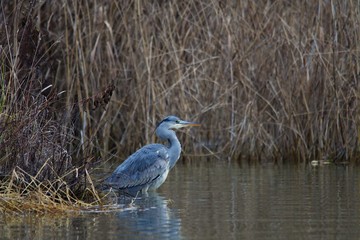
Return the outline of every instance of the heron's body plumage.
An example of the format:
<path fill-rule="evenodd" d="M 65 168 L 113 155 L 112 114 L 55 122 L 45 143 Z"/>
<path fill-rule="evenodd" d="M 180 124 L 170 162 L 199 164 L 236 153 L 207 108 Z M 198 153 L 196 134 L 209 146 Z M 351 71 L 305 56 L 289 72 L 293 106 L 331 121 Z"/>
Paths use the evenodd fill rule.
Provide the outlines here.
<path fill-rule="evenodd" d="M 106 180 L 106 184 L 111 185 L 114 189 L 127 190 L 131 192 L 136 192 L 144 188 L 147 190 L 159 187 L 165 180 L 166 178 L 160 176 L 167 174 L 168 170 L 170 161 L 169 160 L 169 156 L 164 146 L 160 144 L 151 144 L 145 146 L 134 153 L 125 160 L 122 164 L 118 166 L 110 177 Z"/>
<path fill-rule="evenodd" d="M 139 191 L 145 192 L 149 190 L 154 190 L 160 187 L 165 181 L 169 172 L 174 166 L 180 157 L 181 149 L 180 143 L 175 133 L 172 129 L 175 129 L 188 126 L 197 126 L 198 124 L 180 120 L 180 119 L 174 116 L 169 116 L 160 122 L 156 130 L 156 134 L 163 140 L 169 141 L 167 146 L 160 144 L 150 144 L 141 148 L 127 158 L 122 164 L 117 167 L 110 177 L 105 180 L 106 185 L 118 190 L 122 190 L 130 193 L 135 194 Z"/>

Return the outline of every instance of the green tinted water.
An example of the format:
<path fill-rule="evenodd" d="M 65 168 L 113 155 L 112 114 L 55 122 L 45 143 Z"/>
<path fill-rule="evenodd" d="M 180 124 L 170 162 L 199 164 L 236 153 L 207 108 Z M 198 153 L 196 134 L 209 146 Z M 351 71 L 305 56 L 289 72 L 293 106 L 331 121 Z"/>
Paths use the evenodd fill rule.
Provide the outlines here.
<path fill-rule="evenodd" d="M 167 180 L 157 193 L 139 197 L 133 204 L 120 212 L 106 213 L 86 213 L 74 216 L 53 218 L 48 216 L 39 217 L 35 216 L 5 218 L 0 216 L 0 239 L 156 239 L 357 239 L 360 233 L 360 168 L 332 166 L 313 167 L 309 166 L 241 166 L 234 164 L 193 160 L 191 164 L 180 163 L 171 171 Z"/>

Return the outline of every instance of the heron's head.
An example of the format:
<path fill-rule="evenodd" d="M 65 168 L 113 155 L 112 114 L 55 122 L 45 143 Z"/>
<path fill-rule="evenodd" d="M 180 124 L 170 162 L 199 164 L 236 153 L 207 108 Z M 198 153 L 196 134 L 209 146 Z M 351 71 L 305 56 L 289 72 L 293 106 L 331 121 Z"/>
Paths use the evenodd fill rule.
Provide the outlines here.
<path fill-rule="evenodd" d="M 186 127 L 196 126 L 200 126 L 200 124 L 193 122 L 185 121 L 175 116 L 167 116 L 157 125 L 157 129 L 159 128 L 172 129 L 170 130 L 177 129 L 178 129 Z"/>

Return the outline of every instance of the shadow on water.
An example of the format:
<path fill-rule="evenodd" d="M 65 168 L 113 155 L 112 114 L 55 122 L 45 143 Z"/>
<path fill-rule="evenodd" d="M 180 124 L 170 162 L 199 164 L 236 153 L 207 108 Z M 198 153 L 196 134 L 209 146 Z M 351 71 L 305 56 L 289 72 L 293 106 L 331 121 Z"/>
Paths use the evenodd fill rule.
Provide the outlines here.
<path fill-rule="evenodd" d="M 178 215 L 178 210 L 174 208 L 169 208 L 171 201 L 155 192 L 141 195 L 133 199 L 126 197 L 118 197 L 118 204 L 126 206 L 130 205 L 131 206 L 130 210 L 120 212 L 116 215 L 120 223 L 126 223 L 123 227 L 122 234 L 127 233 L 131 236 L 135 236 L 142 237 L 147 239 L 151 238 L 158 239 L 168 238 L 175 239 L 181 239 L 181 221 Z"/>
<path fill-rule="evenodd" d="M 119 206 L 122 206 L 122 210 L 110 212 L 85 212 L 81 214 L 63 217 L 39 216 L 32 215 L 16 217 L 2 217 L 0 214 L 0 239 L 125 239 L 182 239 L 181 234 L 181 221 L 178 214 L 178 209 L 169 207 L 169 200 L 157 193 L 153 193 L 140 196 L 134 199 L 120 197 L 117 199 Z"/>

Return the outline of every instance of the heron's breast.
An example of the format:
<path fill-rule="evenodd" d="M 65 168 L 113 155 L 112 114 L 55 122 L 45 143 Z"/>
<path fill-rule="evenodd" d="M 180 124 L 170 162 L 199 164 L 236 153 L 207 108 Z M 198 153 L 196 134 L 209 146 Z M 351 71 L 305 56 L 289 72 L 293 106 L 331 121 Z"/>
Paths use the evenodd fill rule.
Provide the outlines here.
<path fill-rule="evenodd" d="M 157 156 L 162 159 L 166 161 L 169 161 L 169 155 L 166 149 L 160 149 L 156 151 Z"/>
<path fill-rule="evenodd" d="M 170 170 L 167 170 L 157 178 L 151 186 L 149 186 L 149 190 L 154 189 L 156 189 L 160 187 L 165 181 L 168 175 L 169 171 Z"/>

